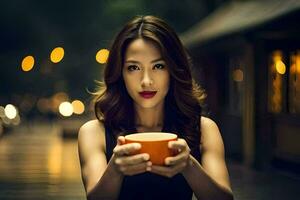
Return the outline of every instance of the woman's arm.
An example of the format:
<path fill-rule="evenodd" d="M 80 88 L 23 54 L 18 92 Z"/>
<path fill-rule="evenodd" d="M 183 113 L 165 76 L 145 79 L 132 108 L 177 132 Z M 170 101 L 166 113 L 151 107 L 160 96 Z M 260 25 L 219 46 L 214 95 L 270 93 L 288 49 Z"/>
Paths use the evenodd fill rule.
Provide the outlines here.
<path fill-rule="evenodd" d="M 201 117 L 201 136 L 202 146 L 201 151 L 202 157 L 201 164 L 194 158 L 190 155 L 190 161 L 186 168 L 181 172 L 193 190 L 198 199 L 224 199 L 232 200 L 233 196 L 230 184 L 229 176 L 225 161 L 224 150 L 224 145 L 218 128 L 214 121 L 208 118 Z"/>
<path fill-rule="evenodd" d="M 112 160 L 107 164 L 105 153 L 105 131 L 102 124 L 96 120 L 88 122 L 81 127 L 79 131 L 78 140 L 78 149 L 81 167 L 82 178 L 85 188 L 87 195 L 87 199 L 117 199 L 122 182 L 123 176 L 116 169 Z"/>
<path fill-rule="evenodd" d="M 81 127 L 79 131 L 78 144 L 79 156 L 81 165 L 82 177 L 88 200 L 97 199 L 117 199 L 119 195 L 124 175 L 133 175 L 141 173 L 144 173 L 151 164 L 148 154 L 140 154 L 132 155 L 132 153 L 140 149 L 141 145 L 136 143 L 124 144 L 126 139 L 122 136 L 118 137 L 117 145 L 113 150 L 113 154 L 108 164 L 107 164 L 105 152 L 106 147 L 105 143 L 105 131 L 102 124 L 96 120 L 87 123 Z"/>
<path fill-rule="evenodd" d="M 204 168 L 200 165 L 196 159 L 191 156 L 191 162 L 182 173 L 185 178 L 192 189 L 197 199 L 202 200 L 218 199 L 219 200 L 232 200 L 233 196 L 232 192 L 230 188 L 220 184 L 217 180 L 211 177 L 211 175 L 206 172 Z"/>
<path fill-rule="evenodd" d="M 182 173 L 198 199 L 201 200 L 209 200 L 213 199 L 222 200 L 232 200 L 233 196 L 230 185 L 229 177 L 224 156 L 224 145 L 220 133 L 216 124 L 208 118 L 201 117 L 201 140 L 202 144 L 201 151 L 202 157 L 201 164 L 190 154 L 190 150 L 185 140 L 181 139 L 177 141 L 169 142 L 169 147 L 180 151 L 180 153 L 174 157 L 166 158 L 166 166 L 152 166 L 151 172 L 167 177 L 171 177 L 178 173 Z"/>

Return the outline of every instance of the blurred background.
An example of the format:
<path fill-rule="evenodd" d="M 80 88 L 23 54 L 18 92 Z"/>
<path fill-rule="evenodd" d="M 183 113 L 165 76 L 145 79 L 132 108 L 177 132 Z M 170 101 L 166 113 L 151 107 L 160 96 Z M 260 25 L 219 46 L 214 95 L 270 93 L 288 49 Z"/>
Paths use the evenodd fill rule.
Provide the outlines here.
<path fill-rule="evenodd" d="M 224 141 L 233 190 L 236 198 L 240 200 L 253 199 L 294 199 L 300 196 L 298 189 L 300 185 L 300 96 L 300 0 L 188 0 L 182 1 L 166 0 L 162 1 L 138 0 L 43 1 L 31 0 L 24 1 L 13 0 L 0 2 L 0 186 L 0 199 L 85 199 L 85 194 L 81 179 L 77 148 L 77 130 L 84 122 L 94 118 L 91 91 L 95 91 L 95 80 L 101 80 L 110 45 L 115 35 L 126 22 L 137 15 L 155 15 L 164 19 L 176 30 L 195 63 L 192 70 L 195 80 L 202 85 L 208 94 L 205 109 L 210 117 L 216 121 L 220 128 Z"/>

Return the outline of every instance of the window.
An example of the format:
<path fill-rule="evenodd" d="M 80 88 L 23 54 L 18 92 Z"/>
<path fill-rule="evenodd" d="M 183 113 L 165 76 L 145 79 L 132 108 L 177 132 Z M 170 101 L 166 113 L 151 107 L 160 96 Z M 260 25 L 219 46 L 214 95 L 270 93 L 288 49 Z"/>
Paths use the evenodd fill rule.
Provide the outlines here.
<path fill-rule="evenodd" d="M 287 113 L 300 114 L 300 51 L 298 50 L 296 51 L 284 52 L 280 50 L 275 50 L 270 54 L 269 63 L 269 69 L 268 92 L 268 108 L 269 112 L 274 113 Z"/>
<path fill-rule="evenodd" d="M 298 51 L 290 53 L 290 67 L 289 74 L 290 72 L 289 81 L 289 109 L 290 113 L 300 113 L 300 52 L 298 49 Z"/>

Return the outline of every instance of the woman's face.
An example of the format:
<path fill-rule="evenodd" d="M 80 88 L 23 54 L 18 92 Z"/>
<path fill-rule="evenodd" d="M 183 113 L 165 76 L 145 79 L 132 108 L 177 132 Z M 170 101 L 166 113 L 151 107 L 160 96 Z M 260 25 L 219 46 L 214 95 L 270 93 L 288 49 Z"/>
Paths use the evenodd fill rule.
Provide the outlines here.
<path fill-rule="evenodd" d="M 137 107 L 146 108 L 156 108 L 163 105 L 165 96 L 166 96 L 169 88 L 170 76 L 169 72 L 167 69 L 166 63 L 163 59 L 161 53 L 159 49 L 155 43 L 147 40 L 140 39 L 136 39 L 129 44 L 127 49 L 125 53 L 123 70 L 122 73 L 123 77 L 128 93 L 131 97 Z"/>

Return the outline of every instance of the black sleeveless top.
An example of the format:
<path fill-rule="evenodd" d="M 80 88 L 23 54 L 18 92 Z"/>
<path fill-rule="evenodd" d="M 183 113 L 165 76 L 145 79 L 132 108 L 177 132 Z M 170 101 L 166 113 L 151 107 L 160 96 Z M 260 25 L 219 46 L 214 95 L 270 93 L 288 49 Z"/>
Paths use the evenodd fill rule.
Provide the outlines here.
<path fill-rule="evenodd" d="M 166 200 L 170 199 L 175 200 L 191 200 L 192 198 L 193 192 L 185 179 L 182 174 L 178 174 L 170 178 L 154 174 L 155 173 L 146 172 L 141 174 L 130 176 L 124 176 L 122 185 L 119 196 L 119 199 L 124 200 L 161 200 L 159 199 Z M 113 149 L 116 145 L 116 140 L 108 127 L 105 127 L 106 145 L 106 156 L 108 163 L 113 153 Z"/>

